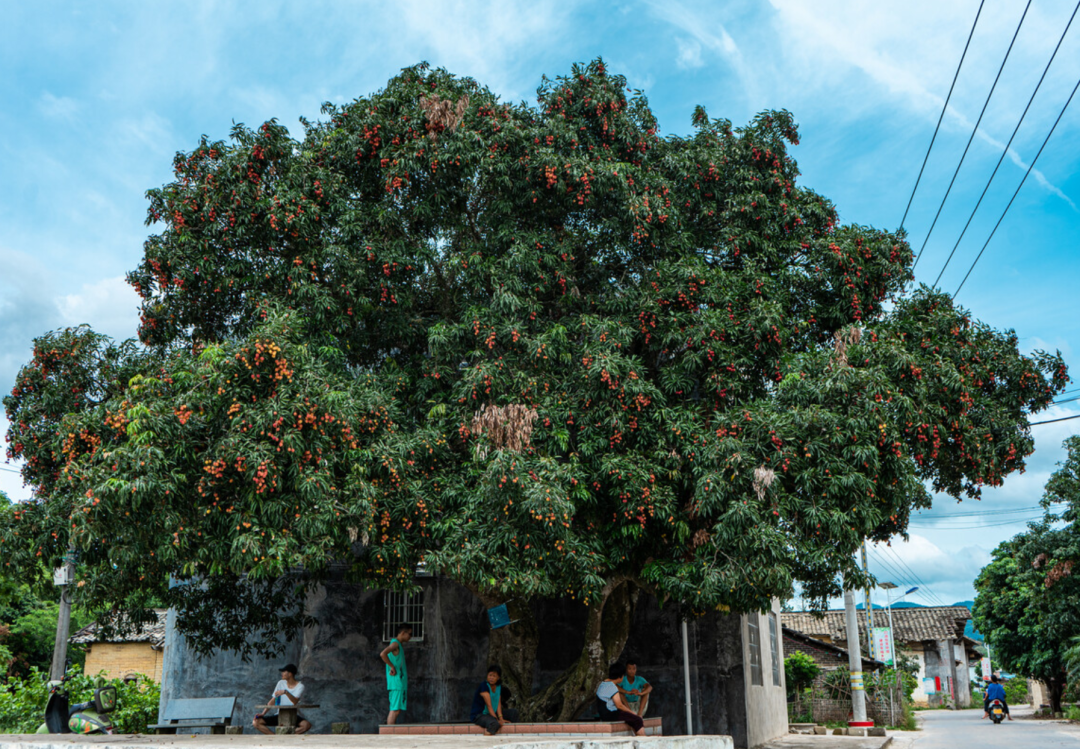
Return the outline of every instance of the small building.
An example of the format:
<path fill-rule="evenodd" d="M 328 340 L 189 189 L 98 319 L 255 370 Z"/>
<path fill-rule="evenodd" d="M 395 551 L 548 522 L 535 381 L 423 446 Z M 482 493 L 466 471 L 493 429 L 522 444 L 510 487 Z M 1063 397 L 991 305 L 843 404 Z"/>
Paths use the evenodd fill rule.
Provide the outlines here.
<path fill-rule="evenodd" d="M 141 675 L 148 677 L 157 682 L 162 681 L 167 609 L 155 610 L 157 622 L 145 625 L 136 632 L 114 633 L 110 639 L 101 639 L 98 623 L 94 622 L 78 630 L 68 641 L 73 644 L 84 645 L 86 652 L 84 674 L 93 675 L 104 673 L 105 677 L 123 679 Z"/>
<path fill-rule="evenodd" d="M 786 656 L 797 651 L 802 652 L 810 656 L 822 671 L 831 671 L 849 667 L 849 655 L 847 650 L 831 643 L 825 642 L 784 626 L 782 630 L 783 634 L 783 650 Z M 862 656 L 862 668 L 864 672 L 876 671 L 887 666 L 883 662 Z"/>
<path fill-rule="evenodd" d="M 946 607 L 909 607 L 892 609 L 894 640 L 898 657 L 913 657 L 919 665 L 917 677 L 919 683 L 913 695 L 915 704 L 935 706 L 947 703 L 958 708 L 971 706 L 971 695 L 968 676 L 971 659 L 978 657 L 974 641 L 964 635 L 965 623 L 973 617 L 965 606 Z M 844 610 L 831 610 L 824 612 L 786 612 L 782 614 L 784 626 L 826 643 L 848 647 Z M 865 612 L 859 612 L 858 619 L 860 643 L 866 643 L 867 624 Z M 875 610 L 875 626 L 888 626 L 888 616 L 885 610 Z"/>

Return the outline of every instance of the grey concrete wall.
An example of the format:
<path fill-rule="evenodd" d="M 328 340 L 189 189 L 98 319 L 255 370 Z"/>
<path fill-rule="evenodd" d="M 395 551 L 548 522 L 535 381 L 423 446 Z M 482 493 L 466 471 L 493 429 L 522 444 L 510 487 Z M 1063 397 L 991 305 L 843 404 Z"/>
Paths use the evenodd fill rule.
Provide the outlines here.
<path fill-rule="evenodd" d="M 375 732 L 387 714 L 384 666 L 377 656 L 382 647 L 383 594 L 351 585 L 331 583 L 309 598 L 309 613 L 319 621 L 276 659 L 243 661 L 232 653 L 220 653 L 199 661 L 176 632 L 172 612 L 168 617 L 161 704 L 174 698 L 238 696 L 238 709 L 233 721 L 248 730 L 257 705 L 267 702 L 285 661 L 296 662 L 306 688 L 305 699 L 321 706 L 307 715 L 317 733 L 329 732 L 330 722 L 350 721 L 353 733 Z M 473 691 L 483 678 L 487 663 L 489 625 L 483 604 L 464 588 L 441 578 L 421 579 L 425 594 L 425 640 L 406 645 L 410 682 L 408 710 L 401 719 L 411 723 L 467 720 Z M 744 618 L 714 612 L 689 623 L 692 701 L 694 709 L 694 733 L 732 735 L 738 748 L 750 746 L 748 705 L 753 705 L 756 720 L 766 720 L 768 739 L 786 732 L 786 706 L 783 686 L 772 688 L 767 622 L 763 621 L 766 687 L 748 699 L 744 670 Z M 687 734 L 680 625 L 676 606 L 660 607 L 654 598 L 641 596 L 622 661 L 631 656 L 639 664 L 639 672 L 654 685 L 647 717 L 663 717 L 665 735 Z M 579 657 L 584 641 L 586 606 L 567 599 L 538 603 L 533 609 L 541 625 L 534 689 L 538 690 L 550 683 Z M 774 730 L 777 715 L 782 717 L 783 731 Z"/>
<path fill-rule="evenodd" d="M 281 657 L 268 661 L 255 659 L 246 663 L 232 653 L 223 652 L 199 661 L 174 630 L 172 617 L 168 618 L 162 701 L 185 697 L 238 696 L 238 708 L 233 722 L 249 728 L 257 705 L 267 702 L 278 679 L 280 666 L 289 661 L 296 663 L 306 690 L 305 699 L 321 706 L 307 714 L 317 732 L 329 732 L 331 722 L 349 721 L 354 732 L 374 732 L 385 719 L 388 708 L 384 665 L 377 655 L 382 648 L 383 597 L 381 591 L 368 591 L 352 585 L 330 584 L 311 597 L 308 610 L 320 623 L 305 632 L 302 639 L 287 644 Z M 473 691 L 486 669 L 488 623 L 483 605 L 463 587 L 429 577 L 421 581 L 425 594 L 425 640 L 405 645 L 410 683 L 407 717 L 408 722 L 445 721 L 467 719 Z"/>

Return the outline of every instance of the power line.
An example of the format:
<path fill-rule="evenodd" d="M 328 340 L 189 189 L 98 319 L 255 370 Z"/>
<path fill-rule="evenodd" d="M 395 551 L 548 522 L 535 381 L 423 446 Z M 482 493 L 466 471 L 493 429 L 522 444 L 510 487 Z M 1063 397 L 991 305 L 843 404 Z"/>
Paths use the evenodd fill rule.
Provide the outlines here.
<path fill-rule="evenodd" d="M 880 564 L 893 572 L 902 581 L 906 581 L 906 584 L 914 586 L 917 581 L 925 596 L 933 603 L 940 600 L 934 595 L 933 591 L 914 575 L 909 568 L 906 573 L 897 567 L 895 562 L 886 562 L 883 551 L 888 547 L 875 546 L 874 549 L 877 554 L 877 560 Z"/>
<path fill-rule="evenodd" d="M 956 297 L 968 278 L 986 249 L 1015 199 L 1060 121 L 1080 86 L 1080 80 L 1078 80 L 1054 123 L 1024 175 L 1017 188 L 994 227 L 990 235 L 979 252 L 957 290 L 953 293 L 952 298 Z"/>
<path fill-rule="evenodd" d="M 1041 510 L 1041 506 L 1031 506 L 1029 507 L 1006 510 L 989 510 L 955 513 L 928 515 L 919 514 L 912 517 L 912 519 L 918 518 L 923 519 L 944 518 L 974 516 L 980 516 L 1004 514 L 1009 514 L 1028 513 L 1037 510 Z"/>
<path fill-rule="evenodd" d="M 1080 413 L 1075 415 L 1047 420 L 1036 422 L 1029 422 L 1028 426 L 1034 426 L 1053 423 L 1070 420 L 1073 419 L 1080 418 Z"/>
<path fill-rule="evenodd" d="M 989 92 L 967 143 L 948 186 L 918 254 L 916 264 L 925 249 L 942 211 L 975 136 L 1002 73 L 1031 4 L 1031 0 L 1028 0 L 1020 20 Z"/>
<path fill-rule="evenodd" d="M 1015 517 L 995 522 L 975 522 L 964 525 L 932 525 L 911 523 L 908 527 L 928 530 L 932 529 L 949 530 L 963 530 L 983 528 L 999 527 L 1036 521 L 1042 518 L 1042 514 L 1030 516 Z"/>
<path fill-rule="evenodd" d="M 876 563 L 892 576 L 895 577 L 894 582 L 898 582 L 906 586 L 914 586 L 914 582 L 911 581 L 906 574 L 901 573 L 891 565 L 885 563 L 885 561 L 879 557 L 871 556 L 871 560 Z"/>
<path fill-rule="evenodd" d="M 0 470 L 18 474 L 21 474 L 21 471 L 4 467 L 0 467 Z"/>
<path fill-rule="evenodd" d="M 951 85 L 925 157 L 899 227 L 902 230 L 929 157 L 945 114 L 960 71 L 980 16 L 985 0 L 981 0 L 980 4 Z"/>
<path fill-rule="evenodd" d="M 884 547 L 884 551 L 890 554 L 903 569 L 907 570 L 909 574 L 913 576 L 927 591 L 930 596 L 939 602 L 939 605 L 948 606 L 913 570 L 909 567 L 897 553 L 888 547 Z"/>
<path fill-rule="evenodd" d="M 1057 405 L 1076 401 L 1080 400 L 1080 396 L 1076 396 L 1066 399 L 1053 401 L 1053 405 Z"/>
<path fill-rule="evenodd" d="M 1037 84 L 1020 118 L 1003 150 L 1002 154 L 956 242 L 934 284 L 936 287 L 947 268 L 984 198 L 999 168 L 1003 162 L 1016 135 L 1029 110 L 1066 35 L 1080 7 L 1080 2 L 1078 2 Z"/>

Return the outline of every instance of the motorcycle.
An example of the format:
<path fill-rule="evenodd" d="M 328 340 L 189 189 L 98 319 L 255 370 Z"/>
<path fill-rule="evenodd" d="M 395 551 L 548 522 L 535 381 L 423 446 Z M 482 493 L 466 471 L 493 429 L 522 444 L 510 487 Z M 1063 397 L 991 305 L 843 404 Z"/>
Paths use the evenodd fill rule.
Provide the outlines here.
<path fill-rule="evenodd" d="M 97 688 L 92 699 L 85 702 L 69 704 L 69 696 L 64 683 L 69 679 L 66 675 L 62 680 L 49 682 L 49 697 L 45 712 L 45 721 L 35 733 L 42 734 L 76 733 L 83 734 L 112 734 L 114 727 L 109 715 L 117 707 L 117 695 L 115 687 L 110 686 Z"/>
<path fill-rule="evenodd" d="M 1000 724 L 1006 716 L 1003 702 L 998 699 L 993 699 L 989 705 L 989 709 L 990 717 L 994 724 Z"/>

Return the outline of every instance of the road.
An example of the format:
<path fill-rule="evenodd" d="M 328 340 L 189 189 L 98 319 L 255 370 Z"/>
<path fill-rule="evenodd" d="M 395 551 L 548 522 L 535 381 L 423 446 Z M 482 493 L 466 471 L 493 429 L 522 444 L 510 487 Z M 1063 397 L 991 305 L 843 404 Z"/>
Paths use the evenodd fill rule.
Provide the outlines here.
<path fill-rule="evenodd" d="M 989 720 L 981 720 L 981 710 L 942 710 L 924 711 L 917 714 L 922 731 L 913 733 L 897 732 L 889 749 L 965 749 L 969 747 L 981 749 L 1080 749 L 1080 726 L 1061 721 L 1034 720 L 1030 718 L 1032 711 L 1026 708 L 1012 708 L 1014 720 L 995 725 Z"/>

